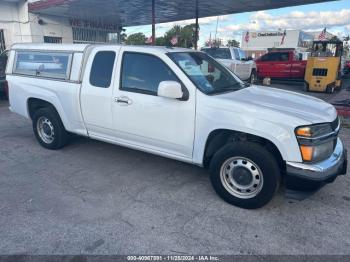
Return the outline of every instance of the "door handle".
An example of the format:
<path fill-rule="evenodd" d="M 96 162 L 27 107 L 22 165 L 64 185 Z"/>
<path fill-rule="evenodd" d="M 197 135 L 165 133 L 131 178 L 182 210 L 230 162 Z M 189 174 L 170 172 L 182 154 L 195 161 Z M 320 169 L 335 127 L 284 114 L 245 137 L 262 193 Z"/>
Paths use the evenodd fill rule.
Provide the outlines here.
<path fill-rule="evenodd" d="M 132 100 L 131 100 L 127 97 L 116 97 L 115 100 L 115 102 L 120 104 L 123 105 L 130 105 L 132 104 Z"/>

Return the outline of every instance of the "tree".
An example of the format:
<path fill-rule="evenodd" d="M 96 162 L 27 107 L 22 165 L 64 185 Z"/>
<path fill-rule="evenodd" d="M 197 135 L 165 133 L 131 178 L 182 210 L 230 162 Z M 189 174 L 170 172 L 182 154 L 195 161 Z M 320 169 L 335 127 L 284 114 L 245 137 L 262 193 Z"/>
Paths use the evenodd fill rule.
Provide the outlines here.
<path fill-rule="evenodd" d="M 205 42 L 205 46 L 207 47 L 214 46 L 212 47 L 217 47 L 222 46 L 222 39 L 213 39 L 215 40 L 207 41 Z"/>
<path fill-rule="evenodd" d="M 131 45 L 144 45 L 146 40 L 146 36 L 144 34 L 140 32 L 141 33 L 135 33 L 128 36 L 126 40 L 126 44 Z"/>
<path fill-rule="evenodd" d="M 159 46 L 166 46 L 166 44 L 167 46 L 166 41 L 164 37 L 159 37 L 157 38 L 156 39 L 156 45 Z"/>
<path fill-rule="evenodd" d="M 239 48 L 240 46 L 240 42 L 239 42 L 234 39 L 230 40 L 227 41 L 227 46 L 231 47 L 235 47 Z"/>
<path fill-rule="evenodd" d="M 190 48 L 194 46 L 194 32 L 195 24 L 192 24 L 182 27 L 178 25 L 173 26 L 172 28 L 165 33 L 164 38 L 165 44 L 163 45 L 170 46 L 171 44 L 171 39 L 175 36 L 179 37 L 178 38 L 178 43 L 175 45 L 178 47 Z"/>

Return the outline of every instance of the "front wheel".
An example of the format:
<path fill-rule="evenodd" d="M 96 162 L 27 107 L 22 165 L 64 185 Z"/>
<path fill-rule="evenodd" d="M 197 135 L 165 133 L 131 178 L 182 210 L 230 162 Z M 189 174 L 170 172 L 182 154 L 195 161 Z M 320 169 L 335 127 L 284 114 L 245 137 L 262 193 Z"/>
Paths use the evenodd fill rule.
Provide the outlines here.
<path fill-rule="evenodd" d="M 210 165 L 210 174 L 211 182 L 215 190 L 220 197 L 227 202 L 236 206 L 248 209 L 254 209 L 259 208 L 267 204 L 272 198 L 278 187 L 280 175 L 279 167 L 273 155 L 261 145 L 250 142 L 236 142 L 225 146 L 216 153 L 213 158 Z"/>
<path fill-rule="evenodd" d="M 253 69 L 250 76 L 249 81 L 250 84 L 254 84 L 257 82 L 258 76 L 257 78 L 257 73 L 255 69 Z"/>
<path fill-rule="evenodd" d="M 53 108 L 48 107 L 39 109 L 34 113 L 33 118 L 33 127 L 34 133 L 38 141 L 43 147 L 48 149 L 55 150 L 59 149 L 65 146 L 67 142 L 68 135 L 58 114 Z"/>

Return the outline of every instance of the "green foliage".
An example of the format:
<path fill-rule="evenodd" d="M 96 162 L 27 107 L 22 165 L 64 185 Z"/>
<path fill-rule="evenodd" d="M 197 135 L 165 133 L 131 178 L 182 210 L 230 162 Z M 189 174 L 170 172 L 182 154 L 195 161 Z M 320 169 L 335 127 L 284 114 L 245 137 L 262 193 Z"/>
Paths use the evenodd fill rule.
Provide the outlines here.
<path fill-rule="evenodd" d="M 240 46 L 240 42 L 239 42 L 234 39 L 230 40 L 228 40 L 227 46 L 235 47 L 239 48 Z"/>
<path fill-rule="evenodd" d="M 174 26 L 165 33 L 164 36 L 156 38 L 156 45 L 161 46 L 172 46 L 171 41 L 171 39 L 175 36 L 179 37 L 178 38 L 178 44 L 175 46 L 177 47 L 192 48 L 194 45 L 194 38 L 195 34 L 194 32 L 195 24 L 191 24 L 183 27 L 178 25 Z M 129 35 L 124 42 L 129 45 L 144 45 L 146 40 L 146 36 L 142 33 L 137 33 Z"/>
<path fill-rule="evenodd" d="M 128 36 L 126 40 L 126 44 L 131 45 L 145 45 L 146 37 L 143 33 L 134 33 L 136 34 L 132 34 Z"/>
<path fill-rule="evenodd" d="M 179 47 L 190 48 L 194 46 L 194 32 L 195 24 L 191 24 L 183 27 L 176 25 L 165 33 L 164 38 L 164 45 L 168 46 L 172 45 L 170 41 L 175 36 L 179 37 L 178 38 L 178 44 L 175 46 Z"/>

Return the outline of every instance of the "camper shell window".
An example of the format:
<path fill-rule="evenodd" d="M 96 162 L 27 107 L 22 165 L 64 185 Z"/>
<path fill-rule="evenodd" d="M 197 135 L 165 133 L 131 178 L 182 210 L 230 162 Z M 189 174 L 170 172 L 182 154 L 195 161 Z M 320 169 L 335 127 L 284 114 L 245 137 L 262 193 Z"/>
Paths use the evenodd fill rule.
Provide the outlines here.
<path fill-rule="evenodd" d="M 56 52 L 29 51 L 28 51 L 17 51 L 16 56 L 14 69 L 14 73 L 18 74 L 25 75 L 40 77 L 54 78 L 59 79 L 68 80 L 71 67 L 72 57 L 72 53 Z"/>

